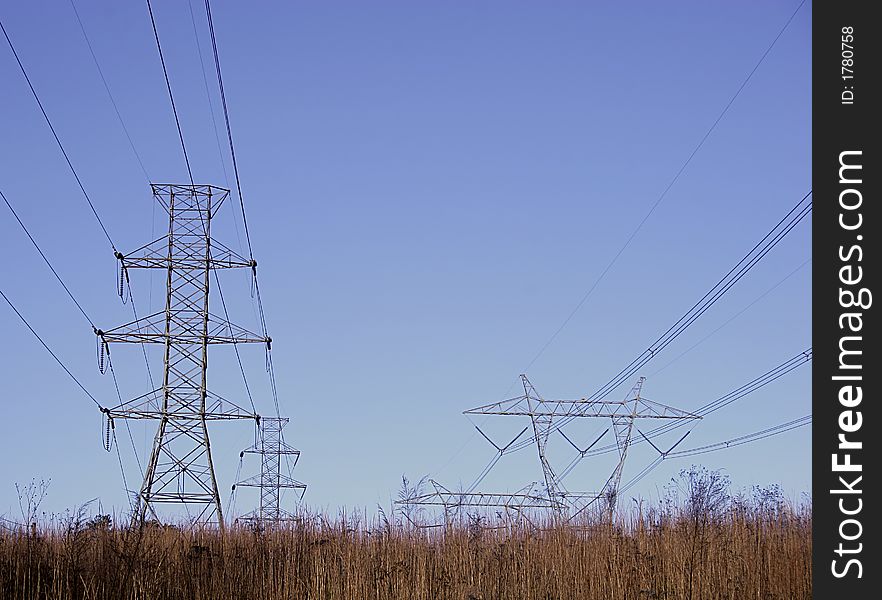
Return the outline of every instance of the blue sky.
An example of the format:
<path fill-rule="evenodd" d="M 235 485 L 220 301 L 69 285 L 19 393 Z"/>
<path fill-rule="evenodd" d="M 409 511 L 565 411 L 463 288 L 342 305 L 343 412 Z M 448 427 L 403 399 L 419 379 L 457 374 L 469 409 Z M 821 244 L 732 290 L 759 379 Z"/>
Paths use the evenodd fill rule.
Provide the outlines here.
<path fill-rule="evenodd" d="M 673 177 L 797 6 L 798 2 L 655 2 L 239 3 L 217 1 L 213 11 L 253 247 L 259 268 L 283 411 L 292 418 L 287 439 L 304 452 L 294 476 L 310 485 L 305 501 L 315 508 L 373 507 L 394 497 L 403 473 L 415 480 L 427 473 L 451 487 L 469 483 L 494 454 L 461 411 L 514 395 L 524 368 L 544 397 L 587 396 L 639 354 L 743 256 L 810 188 L 811 5 L 805 4 L 690 164 L 588 300 L 535 362 L 531 361 L 585 294 Z M 67 0 L 7 5 L 0 15 L 98 211 L 120 250 L 135 249 L 164 227 L 144 175 L 123 133 Z M 689 410 L 716 399 L 810 346 L 810 217 L 672 346 L 646 366 L 645 397 Z M 116 455 L 102 450 L 99 413 L 8 309 L 2 306 L 4 415 L 0 423 L 0 515 L 18 516 L 15 482 L 52 478 L 44 509 L 54 512 L 93 498 L 119 510 L 126 505 Z M 130 311 L 115 294 L 115 259 L 53 140 L 5 42 L 1 50 L 0 186 L 95 323 L 105 328 L 128 321 Z M 153 181 L 184 183 L 187 179 L 145 4 L 77 1 L 77 8 L 138 153 Z M 94 336 L 4 206 L 0 223 L 4 262 L 1 287 L 91 392 L 108 405 L 114 403 L 113 381 L 97 372 Z M 154 8 L 196 181 L 232 185 L 230 159 L 218 149 L 187 3 L 156 0 Z M 738 486 L 779 483 L 792 498 L 811 488 L 809 427 L 699 459 L 704 465 L 724 469 Z M 692 447 L 752 432 L 811 412 L 808 365 L 706 419 L 683 444 Z M 211 437 L 221 488 L 226 494 L 252 433 L 247 424 L 219 424 Z M 533 451 L 500 460 L 483 487 L 512 491 L 542 477 Z M 227 397 L 247 403 L 230 348 L 210 354 L 210 386 Z M 148 391 L 141 352 L 134 347 L 113 349 L 124 397 Z M 246 274 L 224 274 L 224 290 L 234 321 L 257 330 Z M 139 422 L 121 442 L 129 487 L 140 481 L 135 455 L 148 451 L 152 431 Z M 272 407 L 261 349 L 241 349 L 259 410 Z M 139 273 L 132 286 L 141 312 L 161 307 L 163 281 Z M 609 465 L 586 461 L 566 480 L 571 489 L 594 489 L 603 482 Z M 231 202 L 217 218 L 216 237 L 237 249 L 245 241 Z M 630 493 L 651 498 L 688 460 L 665 463 Z M 498 440 L 510 438 L 528 423 L 495 417 L 484 428 Z M 201 2 L 192 3 L 205 61 L 210 53 Z M 646 448 L 634 449 L 624 479 L 654 458 Z M 585 422 L 567 432 L 585 441 L 602 425 Z M 693 350 L 666 365 L 761 296 L 757 302 Z M 553 442 L 552 462 L 566 464 L 573 453 Z M 219 102 L 209 69 L 208 81 L 220 135 Z"/>

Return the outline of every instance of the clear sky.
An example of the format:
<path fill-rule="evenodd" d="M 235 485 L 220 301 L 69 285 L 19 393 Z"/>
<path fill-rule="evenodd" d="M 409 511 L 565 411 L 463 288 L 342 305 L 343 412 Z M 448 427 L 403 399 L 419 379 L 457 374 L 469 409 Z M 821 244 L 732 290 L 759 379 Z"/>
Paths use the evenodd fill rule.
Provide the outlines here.
<path fill-rule="evenodd" d="M 532 360 L 583 297 L 677 172 L 798 5 L 798 0 L 762 2 L 215 2 L 213 12 L 251 235 L 259 269 L 283 412 L 292 417 L 287 439 L 304 452 L 294 476 L 309 484 L 306 503 L 321 509 L 387 506 L 405 474 L 415 480 L 427 473 L 452 488 L 470 483 L 494 454 L 461 411 L 517 394 L 517 375 L 525 370 L 544 397 L 577 398 L 591 393 L 642 351 L 712 286 L 811 188 L 811 5 L 804 5 L 708 139 L 595 291 L 533 364 Z M 100 79 L 68 0 L 6 3 L 0 15 L 71 158 L 116 245 L 125 252 L 145 243 L 165 225 Z M 810 217 L 686 333 L 645 367 L 645 397 L 688 410 L 708 403 L 810 346 Z M 1 305 L 3 414 L 0 424 L 0 516 L 19 517 L 14 483 L 52 478 L 44 509 L 55 511 L 98 497 L 106 511 L 126 507 L 117 454 L 103 452 L 99 413 L 5 305 Z M 3 40 L 0 44 L 0 186 L 94 322 L 104 329 L 128 321 L 132 312 L 116 297 L 115 260 Z M 184 183 L 187 178 L 145 3 L 76 0 L 77 8 L 135 147 L 152 181 Z M 117 402 L 111 378 L 98 374 L 92 330 L 49 272 L 5 206 L 0 206 L 3 290 L 90 391 L 107 406 Z M 153 4 L 196 181 L 232 185 L 229 156 L 219 154 L 188 3 L 156 0 Z M 680 469 L 694 462 L 725 470 L 737 486 L 777 483 L 793 498 L 810 489 L 810 431 L 807 427 L 756 443 L 691 459 L 667 461 L 628 494 L 652 497 Z M 807 365 L 701 422 L 683 448 L 729 439 L 810 413 L 810 369 Z M 222 423 L 212 433 L 215 465 L 225 496 L 253 431 L 245 423 Z M 534 452 L 527 450 L 502 459 L 482 487 L 513 491 L 542 477 Z M 129 487 L 137 488 L 155 424 L 134 423 L 132 440 L 119 430 Z M 247 405 L 230 347 L 210 353 L 210 388 Z M 149 391 L 143 359 L 135 346 L 113 348 L 124 398 Z M 224 290 L 234 321 L 258 330 L 246 273 L 224 273 Z M 259 411 L 273 412 L 261 348 L 242 347 L 242 354 Z M 162 277 L 136 273 L 132 285 L 141 314 L 163 305 Z M 586 460 L 566 480 L 570 489 L 597 489 L 610 465 Z M 237 249 L 245 242 L 231 202 L 217 218 L 216 237 Z M 515 417 L 494 417 L 484 427 L 500 444 L 528 423 Z M 192 2 L 204 60 L 211 56 L 201 1 Z M 650 448 L 634 447 L 624 479 L 654 459 Z M 582 444 L 606 425 L 579 422 L 566 431 Z M 558 437 L 548 451 L 557 466 L 569 462 L 574 452 Z M 219 133 L 225 135 L 211 69 L 206 71 Z M 241 494 L 236 507 L 245 511 L 252 500 Z M 245 462 L 241 475 L 253 474 L 258 464 Z M 154 374 L 162 367 L 159 353 L 152 355 Z"/>

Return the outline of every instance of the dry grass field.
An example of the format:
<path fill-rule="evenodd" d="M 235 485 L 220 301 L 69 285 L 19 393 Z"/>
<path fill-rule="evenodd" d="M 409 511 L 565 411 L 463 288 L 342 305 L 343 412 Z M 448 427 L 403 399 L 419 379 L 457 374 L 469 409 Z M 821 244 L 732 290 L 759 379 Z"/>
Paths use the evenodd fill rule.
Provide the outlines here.
<path fill-rule="evenodd" d="M 375 519 L 304 517 L 299 523 L 273 530 L 233 528 L 222 537 L 216 530 L 153 525 L 142 528 L 113 527 L 106 516 L 86 520 L 81 513 L 57 519 L 51 527 L 10 529 L 0 533 L 0 597 L 7 599 L 71 599 L 75 598 L 174 599 L 438 599 L 472 600 L 509 599 L 734 599 L 811 599 L 811 512 L 807 506 L 793 507 L 765 491 L 734 499 L 703 486 L 701 494 L 676 505 L 669 501 L 646 511 L 635 506 L 632 515 L 611 521 L 587 516 L 576 524 L 533 523 L 492 528 L 479 526 L 474 519 L 430 529 L 413 528 L 404 520 Z"/>

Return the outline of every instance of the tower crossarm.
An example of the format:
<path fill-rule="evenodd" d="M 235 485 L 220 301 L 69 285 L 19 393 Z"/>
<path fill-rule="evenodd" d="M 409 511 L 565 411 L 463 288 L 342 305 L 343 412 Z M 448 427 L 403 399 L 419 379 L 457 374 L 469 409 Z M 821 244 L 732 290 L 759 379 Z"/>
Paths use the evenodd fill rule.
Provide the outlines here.
<path fill-rule="evenodd" d="M 244 257 L 214 238 L 210 239 L 210 255 L 208 259 L 202 254 L 184 248 L 172 257 L 168 256 L 169 240 L 169 233 L 127 254 L 115 253 L 123 269 L 167 269 L 171 267 L 182 270 L 199 270 L 204 269 L 207 261 L 208 269 L 253 268 L 257 266 L 256 261 Z"/>
<path fill-rule="evenodd" d="M 467 493 L 460 493 L 445 491 L 437 491 L 431 493 L 415 496 L 397 501 L 397 504 L 420 506 L 441 506 L 447 508 L 467 507 L 484 508 L 498 507 L 511 508 L 523 508 L 550 509 L 558 508 L 560 503 L 550 500 L 546 497 L 534 494 L 504 493 L 475 492 Z"/>
<path fill-rule="evenodd" d="M 305 490 L 307 485 L 284 474 L 280 473 L 277 477 L 274 477 L 272 483 L 274 488 L 287 489 L 296 489 Z M 266 480 L 260 473 L 235 483 L 237 487 L 247 487 L 262 488 L 266 486 Z"/>
<path fill-rule="evenodd" d="M 197 422 L 203 420 L 210 421 L 240 419 L 252 419 L 257 420 L 257 415 L 238 405 L 212 392 L 207 392 L 204 411 L 197 395 L 192 395 L 189 402 L 182 395 L 182 401 L 163 410 L 164 391 L 160 388 L 105 410 L 110 418 L 133 419 L 155 419 L 172 418 L 176 420 Z"/>
<path fill-rule="evenodd" d="M 637 399 L 638 409 L 634 414 L 633 409 L 634 400 L 624 401 L 590 401 L 585 399 L 575 400 L 545 400 L 530 398 L 532 404 L 528 406 L 526 395 L 522 397 L 478 407 L 464 411 L 465 415 L 492 415 L 546 417 L 574 417 L 615 418 L 620 417 L 666 419 L 700 419 L 701 416 L 641 398 Z"/>
<path fill-rule="evenodd" d="M 96 333 L 104 343 L 147 343 L 166 344 L 170 334 L 166 326 L 168 320 L 172 322 L 176 328 L 174 334 L 174 342 L 178 344 L 214 344 L 271 343 L 270 337 L 254 333 L 233 324 L 225 318 L 209 313 L 207 331 L 203 329 L 203 324 L 193 320 L 186 308 L 169 312 L 164 311 L 156 313 L 108 330 L 97 329 Z"/>
<path fill-rule="evenodd" d="M 194 200 L 193 204 L 197 206 L 205 204 L 207 200 L 211 200 L 211 207 L 215 213 L 229 196 L 230 189 L 208 184 L 185 184 L 151 183 L 151 190 L 154 197 L 166 212 L 172 214 L 172 199 L 179 197 L 188 197 Z M 174 207 L 178 215 L 193 209 L 192 206 L 180 206 Z"/>
<path fill-rule="evenodd" d="M 251 447 L 243 451 L 246 454 L 263 454 L 270 453 L 279 455 L 294 456 L 300 456 L 301 451 L 292 447 L 285 445 L 277 448 L 273 448 L 267 445 L 263 450 L 258 446 Z"/>

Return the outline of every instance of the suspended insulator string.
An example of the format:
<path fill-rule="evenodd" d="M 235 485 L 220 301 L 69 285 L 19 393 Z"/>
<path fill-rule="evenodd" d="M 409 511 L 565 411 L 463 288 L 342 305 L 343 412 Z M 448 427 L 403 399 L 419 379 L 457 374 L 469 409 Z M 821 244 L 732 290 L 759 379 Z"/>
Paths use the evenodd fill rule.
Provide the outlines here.
<path fill-rule="evenodd" d="M 106 92 L 131 149 L 141 169 L 148 184 L 151 181 L 149 175 L 137 150 L 112 93 L 105 77 L 79 14 L 75 5 L 74 0 L 69 0 L 89 51 L 100 77 Z"/>
<path fill-rule="evenodd" d="M 106 372 L 105 365 L 105 351 L 106 345 L 103 340 L 101 336 L 96 336 L 98 367 L 100 373 L 103 374 Z"/>
<path fill-rule="evenodd" d="M 112 449 L 111 444 L 111 436 L 112 418 L 107 414 L 103 412 L 103 419 L 105 422 L 105 436 L 103 441 L 104 448 L 108 453 Z"/>
<path fill-rule="evenodd" d="M 173 111 L 174 117 L 189 178 L 191 185 L 194 185 L 194 181 L 180 121 L 177 110 L 164 57 L 150 0 L 147 0 L 147 5 L 157 48 L 160 59 L 170 101 Z"/>
<path fill-rule="evenodd" d="M 3 24 L 0 19 L 0 29 L 3 33 L 23 75 L 44 117 L 69 167 L 91 210 L 99 224 L 104 234 L 114 251 L 117 251 L 114 243 L 100 217 L 69 157 L 35 89 Z"/>
<path fill-rule="evenodd" d="M 79 302 L 77 300 L 51 263 L 20 218 L 3 192 L 0 189 L 0 195 L 11 212 L 21 227 L 53 274 L 77 308 L 94 329 L 94 324 Z"/>
<path fill-rule="evenodd" d="M 99 408 L 103 410 L 102 406 L 97 400 L 72 373 L 45 342 L 33 328 L 4 293 L 0 289 L 0 294 L 24 324 L 37 339 L 46 350 L 68 375 L 74 382 Z"/>
<path fill-rule="evenodd" d="M 126 295 L 126 289 L 129 278 L 128 270 L 121 261 L 120 263 L 119 285 L 118 294 L 121 299 L 123 304 L 126 304 L 131 297 L 131 294 Z"/>

